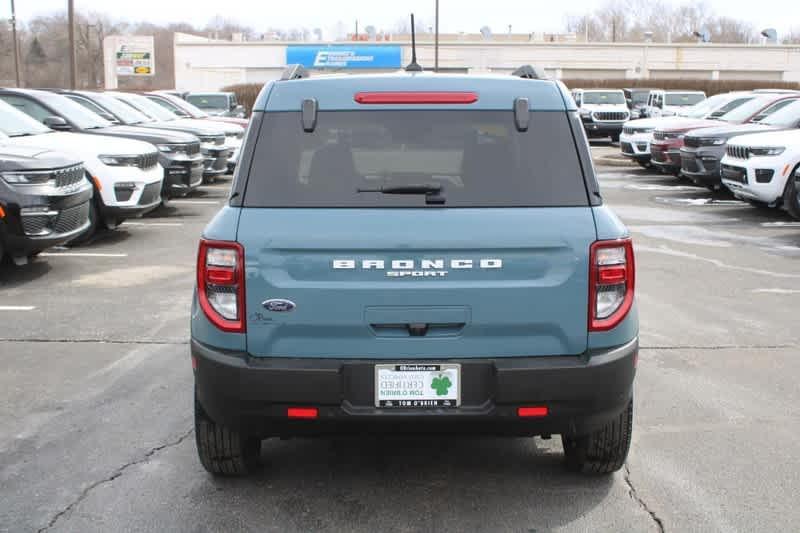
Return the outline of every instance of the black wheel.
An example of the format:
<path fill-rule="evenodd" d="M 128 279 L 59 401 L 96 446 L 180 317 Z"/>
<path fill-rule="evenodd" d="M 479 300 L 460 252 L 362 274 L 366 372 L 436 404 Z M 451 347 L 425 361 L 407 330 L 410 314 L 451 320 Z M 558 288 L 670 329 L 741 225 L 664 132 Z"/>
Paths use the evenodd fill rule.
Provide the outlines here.
<path fill-rule="evenodd" d="M 162 189 L 161 194 L 161 205 L 164 207 L 168 207 L 172 198 L 168 192 L 164 189 Z"/>
<path fill-rule="evenodd" d="M 567 437 L 562 435 L 562 440 L 567 468 L 573 471 L 592 474 L 603 474 L 612 473 L 620 469 L 624 465 L 630 448 L 632 429 L 633 406 L 631 401 L 621 414 L 602 428 L 586 436 L 574 437 Z"/>
<path fill-rule="evenodd" d="M 206 470 L 213 475 L 230 476 L 244 476 L 256 470 L 259 465 L 261 442 L 259 438 L 231 430 L 212 421 L 205 413 L 195 398 L 195 432 L 198 455 L 201 463 Z"/>
<path fill-rule="evenodd" d="M 612 142 L 616 143 L 619 142 L 620 138 L 620 134 L 612 134 L 611 137 Z"/>
<path fill-rule="evenodd" d="M 646 169 L 648 169 L 652 167 L 652 163 L 651 163 L 648 161 L 637 160 L 638 165 L 643 168 Z"/>
<path fill-rule="evenodd" d="M 800 165 L 798 165 L 789 176 L 783 195 L 783 204 L 785 208 L 793 218 L 800 219 L 800 192 L 797 188 L 795 178 L 795 173 L 800 169 Z"/>

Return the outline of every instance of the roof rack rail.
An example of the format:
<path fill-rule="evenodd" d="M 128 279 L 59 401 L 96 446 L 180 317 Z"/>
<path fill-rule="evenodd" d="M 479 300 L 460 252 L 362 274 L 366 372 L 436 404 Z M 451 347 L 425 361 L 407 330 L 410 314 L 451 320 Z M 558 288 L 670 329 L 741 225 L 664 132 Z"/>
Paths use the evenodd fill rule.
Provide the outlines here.
<path fill-rule="evenodd" d="M 293 64 L 287 66 L 282 73 L 280 80 L 283 81 L 306 78 L 310 77 L 310 73 L 300 64 Z"/>
<path fill-rule="evenodd" d="M 548 79 L 548 76 L 542 68 L 527 64 L 521 66 L 512 72 L 512 76 L 514 76 L 526 79 Z"/>

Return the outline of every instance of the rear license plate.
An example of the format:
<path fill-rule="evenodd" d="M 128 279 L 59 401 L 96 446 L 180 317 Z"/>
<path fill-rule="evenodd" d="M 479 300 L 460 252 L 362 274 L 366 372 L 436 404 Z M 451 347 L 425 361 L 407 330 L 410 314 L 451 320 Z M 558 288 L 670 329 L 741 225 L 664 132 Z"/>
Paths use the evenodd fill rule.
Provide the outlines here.
<path fill-rule="evenodd" d="M 410 408 L 459 407 L 461 402 L 460 364 L 409 364 L 388 364 L 375 366 L 375 406 L 383 408 Z"/>

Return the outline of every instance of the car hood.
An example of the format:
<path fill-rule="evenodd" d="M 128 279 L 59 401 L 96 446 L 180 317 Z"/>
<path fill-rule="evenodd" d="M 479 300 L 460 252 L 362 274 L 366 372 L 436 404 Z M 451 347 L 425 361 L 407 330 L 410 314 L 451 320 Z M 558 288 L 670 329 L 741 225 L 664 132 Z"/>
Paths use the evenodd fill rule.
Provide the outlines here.
<path fill-rule="evenodd" d="M 662 127 L 657 128 L 658 130 L 672 133 L 679 132 L 683 132 L 695 129 L 718 126 L 725 123 L 720 121 L 703 119 L 693 119 L 683 118 L 671 123 L 666 124 Z"/>
<path fill-rule="evenodd" d="M 733 137 L 729 142 L 738 145 L 757 147 L 765 147 L 788 144 L 794 145 L 800 143 L 800 130 L 796 129 L 784 130 L 770 131 L 753 134 L 742 135 Z"/>
<path fill-rule="evenodd" d="M 213 133 L 218 133 L 223 132 L 226 134 L 233 134 L 242 133 L 243 129 L 242 127 L 234 124 L 230 124 L 222 122 L 202 119 L 180 119 L 175 122 L 185 123 L 215 130 Z"/>
<path fill-rule="evenodd" d="M 120 137 L 125 137 L 152 143 L 185 144 L 198 141 L 195 135 L 178 131 L 140 127 L 138 126 L 113 126 L 99 130 L 99 134 Z"/>
<path fill-rule="evenodd" d="M 195 124 L 196 121 L 192 119 L 178 119 L 169 121 L 148 123 L 143 127 L 165 130 L 178 131 L 187 133 L 198 136 L 210 136 L 223 135 L 225 126 L 222 123 L 216 124 L 212 127 L 205 126 L 202 122 Z"/>
<path fill-rule="evenodd" d="M 702 128 L 695 135 L 695 130 L 691 130 L 687 132 L 686 136 L 696 136 L 722 138 L 727 139 L 737 135 L 741 135 L 749 133 L 756 133 L 764 131 L 772 131 L 778 129 L 776 127 L 750 123 L 751 124 L 732 124 L 714 127 Z"/>
<path fill-rule="evenodd" d="M 213 117 L 209 116 L 209 118 L 202 120 L 207 120 L 214 123 L 219 122 L 234 124 L 245 128 L 249 125 L 249 120 L 244 118 L 229 117 L 215 116 Z"/>
<path fill-rule="evenodd" d="M 137 155 L 155 152 L 156 148 L 151 144 L 140 141 L 103 135 L 94 135 L 66 132 L 55 132 L 37 135 L 11 138 L 9 143 L 18 146 L 32 146 L 53 149 L 79 158 L 95 157 L 99 154 L 116 155 Z"/>
<path fill-rule="evenodd" d="M 5 171 L 34 170 L 45 170 L 70 166 L 79 165 L 81 161 L 50 150 L 46 148 L 39 147 L 19 146 L 5 144 L 0 146 L 0 172 Z"/>
<path fill-rule="evenodd" d="M 625 123 L 624 126 L 640 129 L 655 129 L 669 126 L 669 125 L 678 121 L 687 121 L 685 117 L 673 117 L 662 117 L 632 120 Z"/>

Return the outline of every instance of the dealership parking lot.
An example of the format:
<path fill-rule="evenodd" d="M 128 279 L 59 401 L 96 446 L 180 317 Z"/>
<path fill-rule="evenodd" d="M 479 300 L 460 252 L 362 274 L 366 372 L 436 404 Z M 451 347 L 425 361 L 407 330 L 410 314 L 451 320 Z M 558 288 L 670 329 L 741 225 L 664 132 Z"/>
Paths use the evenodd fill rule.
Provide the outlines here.
<path fill-rule="evenodd" d="M 189 317 L 197 240 L 205 224 L 224 203 L 230 180 L 200 187 L 200 193 L 121 226 L 119 231 L 99 236 L 92 246 L 52 249 L 26 268 L 1 267 L 0 284 L 0 531 L 102 531 L 147 530 L 216 531 L 502 531 L 793 530 L 800 516 L 796 503 L 800 468 L 791 458 L 800 454 L 800 393 L 795 381 L 800 369 L 800 330 L 795 313 L 800 296 L 800 224 L 780 210 L 758 210 L 731 197 L 629 165 L 598 167 L 603 196 L 633 232 L 636 245 L 641 339 L 633 446 L 627 467 L 614 477 L 593 479 L 566 473 L 561 467 L 560 440 L 420 437 L 272 441 L 264 446 L 265 471 L 249 479 L 221 480 L 210 477 L 197 461 L 192 428 L 192 372 L 188 353 Z M 598 164 L 620 149 L 602 141 L 592 145 Z"/>

